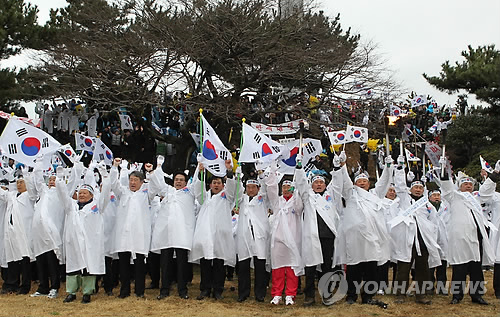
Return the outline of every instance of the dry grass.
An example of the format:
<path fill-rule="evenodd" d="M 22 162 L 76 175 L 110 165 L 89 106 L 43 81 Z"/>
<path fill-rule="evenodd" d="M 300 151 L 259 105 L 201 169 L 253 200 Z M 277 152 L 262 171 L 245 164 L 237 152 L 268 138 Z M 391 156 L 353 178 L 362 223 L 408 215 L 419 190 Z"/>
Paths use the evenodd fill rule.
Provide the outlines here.
<path fill-rule="evenodd" d="M 62 291 L 59 298 L 51 300 L 47 298 L 32 298 L 22 295 L 0 295 L 0 316 L 332 316 L 339 317 L 346 316 L 350 317 L 361 316 L 500 316 L 500 301 L 494 298 L 492 286 L 492 272 L 485 272 L 487 291 L 485 299 L 491 303 L 488 307 L 470 303 L 470 297 L 466 296 L 460 305 L 450 305 L 451 296 L 432 296 L 433 304 L 429 306 L 416 305 L 410 298 L 403 304 L 394 304 L 394 297 L 386 295 L 376 297 L 390 304 L 389 308 L 384 310 L 375 306 L 357 304 L 349 305 L 342 301 L 328 307 L 319 304 L 306 308 L 302 307 L 303 297 L 299 295 L 296 306 L 271 306 L 269 293 L 265 303 L 258 303 L 254 301 L 253 297 L 243 303 L 236 303 L 237 292 L 228 290 L 232 286 L 236 287 L 237 281 L 226 282 L 227 289 L 224 293 L 225 298 L 220 302 L 210 298 L 199 302 L 195 298 L 199 293 L 199 275 L 195 274 L 195 280 L 189 291 L 190 300 L 182 300 L 173 295 L 161 301 L 156 300 L 159 290 L 146 290 L 146 299 L 139 299 L 134 296 L 124 299 L 106 296 L 101 288 L 98 295 L 92 296 L 92 303 L 84 305 L 80 303 L 81 294 L 77 294 L 78 298 L 75 302 L 65 304 L 61 303 L 66 294 Z M 36 290 L 33 284 L 32 291 Z"/>

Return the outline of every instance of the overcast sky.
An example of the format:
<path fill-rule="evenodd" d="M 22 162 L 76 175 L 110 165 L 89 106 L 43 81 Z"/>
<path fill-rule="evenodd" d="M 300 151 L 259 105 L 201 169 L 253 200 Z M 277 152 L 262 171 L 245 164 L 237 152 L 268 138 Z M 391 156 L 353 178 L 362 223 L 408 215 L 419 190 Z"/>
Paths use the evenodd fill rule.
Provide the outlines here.
<path fill-rule="evenodd" d="M 462 60 L 460 54 L 469 44 L 474 46 L 493 44 L 500 49 L 500 0 L 424 0 L 416 1 L 394 0 L 365 0 L 351 1 L 319 0 L 319 5 L 329 16 L 334 17 L 337 13 L 341 14 L 340 22 L 344 28 L 351 27 L 354 32 L 360 34 L 363 40 L 370 40 L 377 44 L 379 53 L 387 60 L 387 67 L 396 72 L 396 78 L 408 92 L 413 90 L 420 94 L 432 94 L 439 104 L 455 104 L 456 97 L 439 92 L 430 86 L 421 75 L 425 72 L 430 75 L 438 75 L 444 61 L 449 60 L 453 62 Z M 39 10 L 39 22 L 43 23 L 48 19 L 50 8 L 64 7 L 67 3 L 63 0 L 24 0 L 38 6 Z M 474 103 L 475 98 L 471 98 L 468 103 Z M 16 64 L 21 61 L 15 58 Z"/>

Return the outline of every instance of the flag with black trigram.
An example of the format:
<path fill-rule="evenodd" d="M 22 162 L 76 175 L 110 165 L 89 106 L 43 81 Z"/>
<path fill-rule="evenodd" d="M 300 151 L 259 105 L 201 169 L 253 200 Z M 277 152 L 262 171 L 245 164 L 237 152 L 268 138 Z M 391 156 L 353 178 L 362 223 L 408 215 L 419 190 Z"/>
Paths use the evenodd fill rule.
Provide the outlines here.
<path fill-rule="evenodd" d="M 249 163 L 253 163 L 257 161 L 266 162 L 270 162 L 275 160 L 281 153 L 283 146 L 279 143 L 275 141 L 258 131 L 254 129 L 249 125 L 243 122 L 243 127 L 242 131 L 243 135 L 243 144 L 241 149 L 239 158 L 239 162 Z"/>
<path fill-rule="evenodd" d="M 113 161 L 113 154 L 109 148 L 104 144 L 101 139 L 97 138 L 95 144 L 95 148 L 93 154 L 93 160 L 97 161 L 98 162 L 104 161 L 106 165 L 111 166 Z"/>
<path fill-rule="evenodd" d="M 296 161 L 297 156 L 299 152 L 300 140 L 295 140 L 286 144 L 285 144 L 281 155 L 278 160 L 279 170 L 277 170 L 281 173 L 289 175 L 293 175 L 295 171 Z M 323 150 L 320 140 L 308 138 L 304 138 L 302 145 L 302 153 L 303 157 L 302 160 L 305 171 L 311 170 L 312 167 L 309 166 L 309 162 L 313 162 L 316 156 L 321 154 Z M 307 164 L 303 163 L 307 162 Z"/>
<path fill-rule="evenodd" d="M 317 170 L 317 168 L 312 162 L 308 162 L 304 167 L 303 165 L 304 170 L 306 173 L 313 170 Z"/>
<path fill-rule="evenodd" d="M 209 172 L 216 176 L 223 177 L 226 173 L 225 160 L 231 160 L 232 165 L 231 155 L 208 122 L 203 116 L 201 116 L 203 129 L 202 142 L 202 153 L 200 161 Z"/>
<path fill-rule="evenodd" d="M 36 159 L 42 156 L 46 157 L 50 157 L 61 145 L 58 141 L 48 134 L 40 129 L 29 125 L 15 118 L 10 118 L 0 138 L 0 146 L 6 156 L 30 167 L 34 167 Z M 47 160 L 47 165 L 50 165 L 50 160 Z"/>
<path fill-rule="evenodd" d="M 96 138 L 84 135 L 79 133 L 75 133 L 75 139 L 76 149 L 81 151 L 85 151 L 93 153 L 95 148 L 95 146 Z"/>

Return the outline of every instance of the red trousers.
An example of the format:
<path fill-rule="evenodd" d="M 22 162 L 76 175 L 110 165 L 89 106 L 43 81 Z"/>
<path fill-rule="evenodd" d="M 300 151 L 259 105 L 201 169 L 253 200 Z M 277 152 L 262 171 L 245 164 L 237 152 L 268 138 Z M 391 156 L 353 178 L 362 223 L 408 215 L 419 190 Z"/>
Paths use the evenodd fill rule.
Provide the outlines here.
<path fill-rule="evenodd" d="M 298 284 L 298 278 L 291 267 L 282 267 L 280 268 L 272 270 L 272 285 L 271 294 L 274 298 L 274 296 L 282 296 L 283 290 L 285 286 L 285 278 L 286 280 L 286 285 L 285 296 L 296 296 L 297 292 Z"/>

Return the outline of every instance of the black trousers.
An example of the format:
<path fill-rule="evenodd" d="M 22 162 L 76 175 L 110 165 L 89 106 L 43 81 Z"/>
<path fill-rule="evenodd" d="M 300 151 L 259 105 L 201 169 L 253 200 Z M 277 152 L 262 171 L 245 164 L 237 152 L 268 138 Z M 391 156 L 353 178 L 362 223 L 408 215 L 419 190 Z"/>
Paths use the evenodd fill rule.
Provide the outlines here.
<path fill-rule="evenodd" d="M 493 284 L 494 291 L 497 298 L 500 297 L 500 264 L 495 263 L 494 265 Z"/>
<path fill-rule="evenodd" d="M 103 277 L 103 286 L 106 293 L 110 292 L 118 285 L 119 277 L 119 260 L 115 260 L 111 257 L 106 256 L 105 259 L 105 274 Z"/>
<path fill-rule="evenodd" d="M 361 297 L 363 304 L 372 299 L 378 288 L 376 284 L 377 276 L 377 261 L 370 261 L 368 262 L 362 262 L 355 265 L 347 265 L 346 274 L 346 279 L 348 284 L 347 297 L 346 299 L 351 299 L 355 301 L 357 300 L 356 285 L 360 285 L 362 281 L 369 283 L 367 289 L 366 293 L 364 289 L 365 287 L 361 288 Z"/>
<path fill-rule="evenodd" d="M 31 288 L 31 268 L 30 261 L 29 257 L 23 257 L 23 259 L 19 261 L 13 261 L 8 263 L 7 275 L 2 288 L 7 291 L 12 292 L 18 291 L 24 293 L 28 293 Z"/>
<path fill-rule="evenodd" d="M 131 252 L 118 252 L 119 260 L 119 266 L 120 282 L 121 286 L 120 291 L 120 295 L 125 296 L 130 295 L 130 281 L 131 277 L 130 268 L 130 264 Z M 135 284 L 135 295 L 144 295 L 145 285 L 146 264 L 144 260 L 145 256 L 142 254 L 136 254 L 136 258 L 134 261 Z"/>
<path fill-rule="evenodd" d="M 334 248 L 334 243 L 335 239 L 327 238 L 320 238 L 320 242 L 322 251 L 323 263 L 321 264 L 321 268 L 322 272 L 317 273 L 316 266 L 305 267 L 305 284 L 304 293 L 306 298 L 315 298 L 315 282 L 317 276 L 320 280 L 322 276 L 328 272 L 332 272 L 340 269 L 340 267 L 332 268 L 332 260 Z"/>
<path fill-rule="evenodd" d="M 383 286 L 387 285 L 388 287 L 392 287 L 392 282 L 396 280 L 397 268 L 397 264 L 390 261 L 388 261 L 382 265 L 378 266 L 377 267 L 377 281 L 379 284 L 379 290 L 385 290 Z M 392 266 L 393 271 L 392 272 L 392 281 L 389 281 L 389 270 Z"/>
<path fill-rule="evenodd" d="M 59 290 L 60 286 L 59 261 L 54 251 L 48 251 L 36 257 L 37 270 L 38 274 L 39 282 L 39 286 L 37 291 L 42 294 L 48 294 L 50 289 L 54 289 Z"/>
<path fill-rule="evenodd" d="M 264 299 L 266 295 L 267 287 L 266 266 L 265 268 L 266 260 L 264 259 L 259 259 L 254 255 L 254 292 L 255 298 Z M 247 298 L 250 296 L 251 286 L 250 265 L 251 263 L 251 258 L 249 258 L 238 262 L 238 298 Z"/>
<path fill-rule="evenodd" d="M 201 275 L 200 290 L 205 296 L 209 296 L 212 291 L 214 295 L 217 294 L 222 294 L 224 286 L 225 278 L 225 274 L 224 259 L 216 259 L 208 260 L 203 257 L 200 261 L 200 267 Z"/>
<path fill-rule="evenodd" d="M 447 280 L 447 261 L 443 260 L 442 259 L 442 263 L 440 266 L 430 269 L 431 275 L 431 280 L 433 283 L 437 282 L 440 284 L 435 286 L 438 292 L 442 292 L 444 287 L 445 287 Z"/>
<path fill-rule="evenodd" d="M 425 290 L 423 290 L 425 280 L 426 281 L 431 281 L 430 272 L 428 262 L 429 253 L 417 226 L 417 236 L 420 248 L 420 257 L 417 252 L 415 239 L 412 248 L 412 254 L 411 258 L 409 262 L 398 261 L 397 265 L 397 269 L 396 280 L 398 286 L 397 291 L 398 295 L 405 294 L 409 287 L 409 280 L 411 267 L 413 262 L 415 262 L 415 277 L 414 279 L 417 284 L 418 288 L 418 292 L 415 297 L 417 298 L 425 294 Z M 404 288 L 400 287 L 404 284 Z"/>
<path fill-rule="evenodd" d="M 161 255 L 156 253 L 150 252 L 149 252 L 147 260 L 146 258 L 148 272 L 151 279 L 151 288 L 158 288 L 160 284 L 160 261 Z"/>
<path fill-rule="evenodd" d="M 480 298 L 484 293 L 484 278 L 482 268 L 483 247 L 482 246 L 482 236 L 476 221 L 474 214 L 473 215 L 476 226 L 479 245 L 480 261 L 469 261 L 471 262 L 456 265 L 452 265 L 452 275 L 451 292 L 454 299 L 462 300 L 464 296 L 464 291 L 467 275 L 470 277 L 470 285 L 469 290 L 471 298 Z"/>
<path fill-rule="evenodd" d="M 187 283 L 186 279 L 188 266 L 188 250 L 179 248 L 169 248 L 161 250 L 161 258 L 160 262 L 161 272 L 161 286 L 160 295 L 169 295 L 171 285 L 175 281 L 177 281 L 177 288 L 179 296 L 187 295 Z M 174 260 L 174 250 L 176 257 Z"/>

